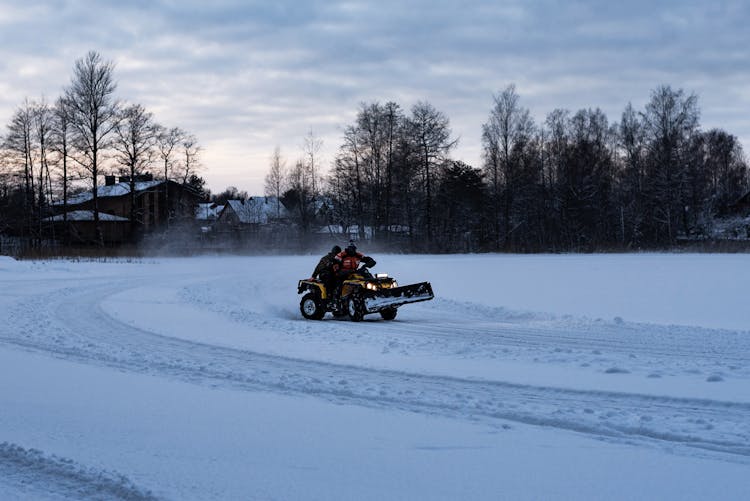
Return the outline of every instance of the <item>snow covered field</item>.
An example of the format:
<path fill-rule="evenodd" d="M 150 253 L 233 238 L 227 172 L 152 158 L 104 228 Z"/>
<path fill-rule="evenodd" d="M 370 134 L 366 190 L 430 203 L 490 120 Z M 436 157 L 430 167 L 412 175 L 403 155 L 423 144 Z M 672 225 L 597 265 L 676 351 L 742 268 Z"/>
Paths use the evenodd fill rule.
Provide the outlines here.
<path fill-rule="evenodd" d="M 437 296 L 434 301 L 404 306 L 393 323 L 369 315 L 361 324 L 341 320 L 305 321 L 299 313 L 296 280 L 310 275 L 318 257 L 214 257 L 103 262 L 18 262 L 0 256 L 0 499 L 747 499 L 750 492 L 750 310 L 747 306 L 750 255 L 628 255 L 510 256 L 376 256 L 378 272 L 389 272 L 403 284 L 429 279 Z"/>

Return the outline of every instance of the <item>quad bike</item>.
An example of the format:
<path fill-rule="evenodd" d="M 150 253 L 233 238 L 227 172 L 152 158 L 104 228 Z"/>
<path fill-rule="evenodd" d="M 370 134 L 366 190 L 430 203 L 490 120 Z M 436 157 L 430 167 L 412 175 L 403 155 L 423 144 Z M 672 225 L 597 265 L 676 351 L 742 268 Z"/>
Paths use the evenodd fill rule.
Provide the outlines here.
<path fill-rule="evenodd" d="M 347 316 L 353 321 L 361 321 L 366 314 L 379 313 L 384 320 L 392 320 L 396 317 L 398 307 L 410 303 L 431 300 L 434 296 L 430 282 L 425 282 L 399 287 L 395 279 L 385 274 L 372 274 L 367 267 L 363 266 L 351 273 L 342 283 L 339 291 L 328 291 L 322 281 L 314 279 L 300 280 L 298 284 L 298 294 L 304 293 L 300 303 L 300 311 L 306 319 L 321 320 L 327 312 L 331 312 L 335 318 Z"/>

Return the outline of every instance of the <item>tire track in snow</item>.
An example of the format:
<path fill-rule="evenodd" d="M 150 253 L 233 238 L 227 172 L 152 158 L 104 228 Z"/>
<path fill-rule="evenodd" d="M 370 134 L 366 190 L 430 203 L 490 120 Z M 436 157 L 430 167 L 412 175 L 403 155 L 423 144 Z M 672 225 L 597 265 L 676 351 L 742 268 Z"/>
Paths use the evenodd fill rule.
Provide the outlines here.
<path fill-rule="evenodd" d="M 506 427 L 507 421 L 565 429 L 600 437 L 681 447 L 686 450 L 700 450 L 731 454 L 737 461 L 750 462 L 750 404 L 691 399 L 656 397 L 624 393 L 572 390 L 513 384 L 503 382 L 446 377 L 282 357 L 176 339 L 133 328 L 106 315 L 98 305 L 104 297 L 138 282 L 133 280 L 113 281 L 91 280 L 81 285 L 18 303 L 11 309 L 12 325 L 22 326 L 22 334 L 0 329 L 0 341 L 68 359 L 202 384 L 245 390 L 316 396 L 335 402 L 440 415 L 466 420 L 476 420 Z"/>
<path fill-rule="evenodd" d="M 67 499 L 117 500 L 142 501 L 159 499 L 149 490 L 140 488 L 129 479 L 119 473 L 87 467 L 68 459 L 46 454 L 36 449 L 27 449 L 15 444 L 4 442 L 0 444 L 0 475 L 5 483 L 14 485 L 31 497 L 36 498 L 43 496 Z"/>
<path fill-rule="evenodd" d="M 545 314 L 511 312 L 505 309 L 437 298 L 434 302 L 420 304 L 420 314 L 412 314 L 408 323 L 398 320 L 385 325 L 375 314 L 357 325 L 358 336 L 352 336 L 351 322 L 327 319 L 324 324 L 308 321 L 303 331 L 316 332 L 335 342 L 379 344 L 384 353 L 395 349 L 409 354 L 418 353 L 447 355 L 452 357 L 515 360 L 598 368 L 600 372 L 624 371 L 623 361 L 629 372 L 644 372 L 644 376 L 659 377 L 663 374 L 729 374 L 733 377 L 750 378 L 750 368 L 746 354 L 750 349 L 750 332 L 743 332 L 682 326 L 668 326 L 559 317 Z M 222 315 L 249 328 L 274 331 L 285 335 L 300 331 L 301 319 L 298 312 L 278 311 L 256 311 L 248 309 L 247 302 L 227 302 L 225 291 L 229 284 L 224 280 L 212 280 L 181 289 L 180 298 L 190 305 Z M 242 282 L 230 283 L 240 297 L 248 297 L 262 304 L 264 300 Z"/>
<path fill-rule="evenodd" d="M 750 377 L 750 367 L 745 355 L 750 344 L 739 342 L 739 338 L 746 333 L 674 326 L 658 326 L 647 324 L 627 324 L 622 326 L 603 323 L 583 322 L 576 326 L 561 323 L 550 325 L 510 325 L 500 322 L 473 323 L 467 319 L 463 321 L 453 319 L 442 322 L 430 320 L 419 325 L 395 323 L 388 328 L 391 333 L 398 333 L 402 343 L 411 338 L 414 345 L 441 338 L 448 344 L 469 346 L 465 349 L 455 348 L 456 353 L 476 354 L 480 357 L 484 354 L 511 353 L 520 359 L 537 361 L 577 363 L 585 361 L 590 366 L 624 361 L 627 366 L 648 372 L 655 368 L 657 372 L 687 373 L 731 371 L 737 377 Z M 720 337 L 722 341 L 711 340 L 711 336 Z M 665 342 L 665 338 L 671 339 L 672 343 Z"/>
<path fill-rule="evenodd" d="M 743 332 L 682 326 L 668 326 L 649 324 L 566 318 L 560 318 L 544 314 L 520 314 L 497 308 L 437 298 L 433 304 L 422 305 L 430 312 L 426 317 L 412 323 L 393 322 L 388 330 L 398 331 L 400 335 L 429 339 L 440 338 L 446 339 L 467 338 L 487 344 L 505 347 L 570 349 L 581 350 L 582 346 L 589 351 L 596 349 L 631 354 L 657 355 L 672 358 L 702 358 L 747 363 L 747 358 L 732 346 L 740 344 L 742 337 L 750 338 L 750 332 Z M 677 344 L 674 339 L 678 336 L 682 342 Z"/>

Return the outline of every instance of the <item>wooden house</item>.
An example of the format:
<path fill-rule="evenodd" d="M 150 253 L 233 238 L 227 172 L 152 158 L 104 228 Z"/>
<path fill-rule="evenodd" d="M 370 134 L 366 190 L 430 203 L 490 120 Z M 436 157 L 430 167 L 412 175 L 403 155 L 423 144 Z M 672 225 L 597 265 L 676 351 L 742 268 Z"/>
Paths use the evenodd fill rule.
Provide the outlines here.
<path fill-rule="evenodd" d="M 170 180 L 155 180 L 149 175 L 140 175 L 131 180 L 128 176 L 121 176 L 118 183 L 113 176 L 105 176 L 105 185 L 96 188 L 100 226 L 105 241 L 117 242 L 135 238 L 146 233 L 166 228 L 170 225 L 184 223 L 193 223 L 195 218 L 195 208 L 200 201 L 201 196 L 190 187 Z M 93 190 L 71 197 L 64 206 L 61 200 L 54 204 L 55 214 L 51 220 L 58 224 L 63 220 L 62 214 L 65 212 L 74 217 L 67 217 L 70 233 L 81 235 L 83 241 L 90 232 L 85 228 L 93 224 Z M 131 189 L 134 195 L 134 218 L 131 218 Z M 121 227 L 127 226 L 126 234 L 122 235 Z"/>

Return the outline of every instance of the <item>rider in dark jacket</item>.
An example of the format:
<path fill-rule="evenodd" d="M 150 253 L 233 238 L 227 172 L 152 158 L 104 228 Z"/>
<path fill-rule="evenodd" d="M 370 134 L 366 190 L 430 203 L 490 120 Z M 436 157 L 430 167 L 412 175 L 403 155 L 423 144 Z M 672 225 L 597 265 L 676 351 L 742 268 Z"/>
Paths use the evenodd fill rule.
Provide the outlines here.
<path fill-rule="evenodd" d="M 335 289 L 337 274 L 340 264 L 335 257 L 341 252 L 341 248 L 337 245 L 335 245 L 330 252 L 321 258 L 312 275 L 312 278 L 321 280 L 326 288 L 327 294 L 332 294 L 334 287 Z"/>

